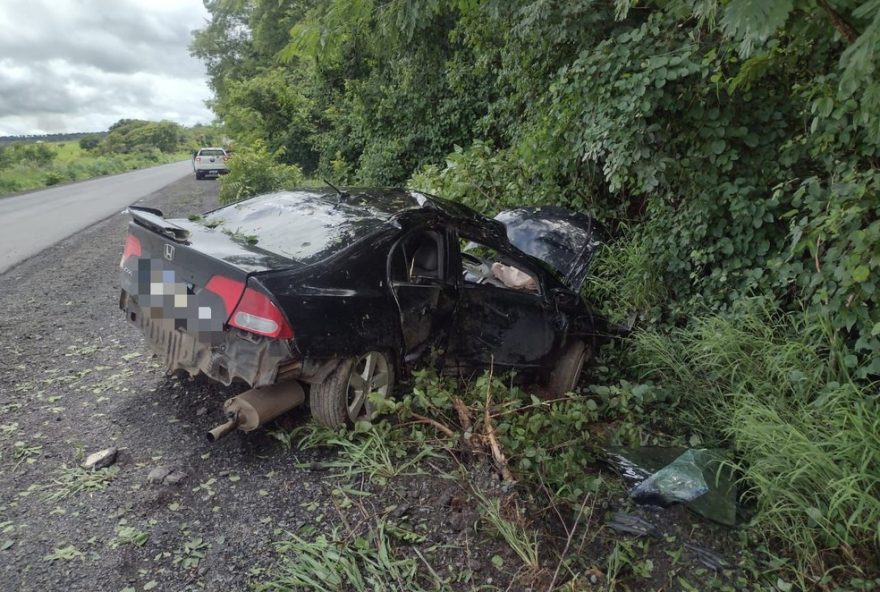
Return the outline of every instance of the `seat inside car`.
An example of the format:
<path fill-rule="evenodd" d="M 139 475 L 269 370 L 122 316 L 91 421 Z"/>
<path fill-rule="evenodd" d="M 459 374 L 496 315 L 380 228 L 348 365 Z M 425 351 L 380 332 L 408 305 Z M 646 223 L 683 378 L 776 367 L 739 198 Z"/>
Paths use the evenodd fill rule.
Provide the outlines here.
<path fill-rule="evenodd" d="M 428 233 L 420 236 L 415 244 L 418 245 L 413 252 L 410 264 L 410 277 L 423 277 L 440 278 L 439 249 L 438 240 L 434 233 Z"/>

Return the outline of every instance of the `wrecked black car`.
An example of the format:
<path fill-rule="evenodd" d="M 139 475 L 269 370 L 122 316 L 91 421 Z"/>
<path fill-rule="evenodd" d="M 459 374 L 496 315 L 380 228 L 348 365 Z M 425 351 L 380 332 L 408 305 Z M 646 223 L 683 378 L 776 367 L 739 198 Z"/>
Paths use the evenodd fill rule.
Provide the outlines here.
<path fill-rule="evenodd" d="M 599 242 L 599 231 L 591 217 L 554 207 L 529 207 L 508 211 L 491 220 L 462 205 L 417 192 L 395 189 L 308 189 L 263 195 L 186 219 L 166 220 L 158 210 L 134 207 L 121 264 L 121 310 L 142 332 L 169 372 L 202 373 L 226 386 L 237 379 L 254 388 L 225 404 L 229 421 L 208 435 L 215 439 L 233 428 L 252 429 L 305 400 L 303 385 L 308 385 L 311 412 L 318 421 L 333 426 L 353 422 L 366 413 L 368 392 L 391 393 L 397 377 L 432 352 L 445 373 L 467 374 L 493 366 L 498 370 L 515 369 L 520 376 L 543 382 L 550 393 L 558 396 L 574 388 L 584 364 L 606 340 L 614 328 L 578 295 Z"/>

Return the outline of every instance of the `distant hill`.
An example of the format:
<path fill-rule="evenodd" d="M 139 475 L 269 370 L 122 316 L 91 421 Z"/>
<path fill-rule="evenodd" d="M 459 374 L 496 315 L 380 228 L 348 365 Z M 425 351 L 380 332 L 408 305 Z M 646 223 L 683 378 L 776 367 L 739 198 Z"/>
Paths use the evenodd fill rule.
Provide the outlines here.
<path fill-rule="evenodd" d="M 62 133 L 35 135 L 0 136 L 0 146 L 18 142 L 30 143 L 41 142 L 51 142 L 74 141 L 86 136 L 98 136 L 102 138 L 108 134 L 105 130 L 101 132 L 86 132 Z"/>

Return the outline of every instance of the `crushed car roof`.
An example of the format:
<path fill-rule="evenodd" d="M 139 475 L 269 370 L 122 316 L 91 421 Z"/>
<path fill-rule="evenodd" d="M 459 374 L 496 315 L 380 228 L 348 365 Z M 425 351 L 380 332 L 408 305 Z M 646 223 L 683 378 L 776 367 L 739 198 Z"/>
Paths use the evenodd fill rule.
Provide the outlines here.
<path fill-rule="evenodd" d="M 472 223 L 484 232 L 504 237 L 503 226 L 460 205 L 417 192 L 400 189 L 376 188 L 335 190 L 330 187 L 270 193 L 217 209 L 206 214 L 199 224 L 205 227 L 223 232 L 264 252 L 272 253 L 301 264 L 315 263 L 378 231 L 392 219 L 410 211 L 440 211 L 447 217 Z"/>

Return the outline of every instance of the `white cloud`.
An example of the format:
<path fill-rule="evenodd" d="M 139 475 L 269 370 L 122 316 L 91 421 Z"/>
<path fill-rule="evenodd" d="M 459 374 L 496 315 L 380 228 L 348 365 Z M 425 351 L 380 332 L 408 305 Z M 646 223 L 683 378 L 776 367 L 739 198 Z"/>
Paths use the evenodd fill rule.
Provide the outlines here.
<path fill-rule="evenodd" d="M 0 135 L 8 135 L 103 130 L 121 118 L 167 119 L 188 125 L 214 118 L 203 102 L 211 96 L 203 65 L 187 53 L 192 31 L 204 26 L 208 14 L 199 0 L 2 0 L 0 6 L 0 98 Z"/>

